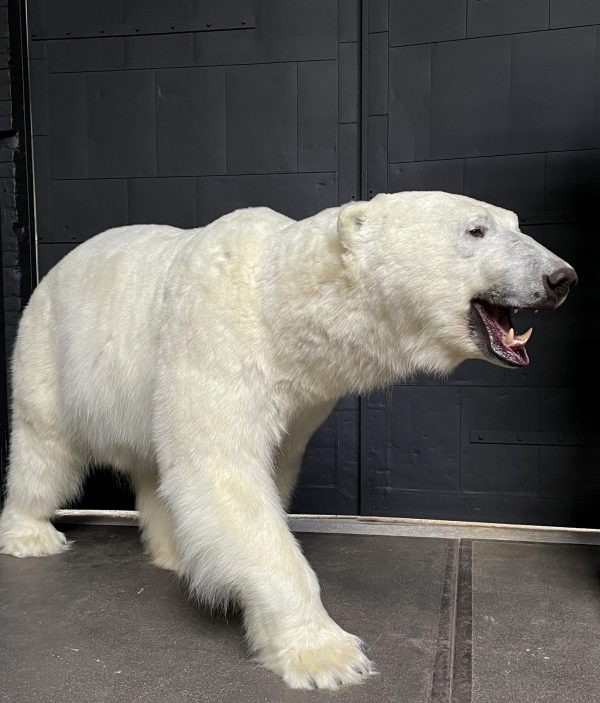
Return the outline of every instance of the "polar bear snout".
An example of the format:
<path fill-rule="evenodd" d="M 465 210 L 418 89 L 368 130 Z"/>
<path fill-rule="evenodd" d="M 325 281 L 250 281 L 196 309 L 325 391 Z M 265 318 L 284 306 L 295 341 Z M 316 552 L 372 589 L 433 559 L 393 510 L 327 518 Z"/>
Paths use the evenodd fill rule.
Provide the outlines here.
<path fill-rule="evenodd" d="M 493 280 L 496 271 L 500 274 L 488 291 L 493 289 L 499 302 L 511 308 L 555 309 L 564 302 L 570 290 L 578 281 L 577 273 L 569 263 L 529 236 L 518 230 L 500 230 L 501 236 L 490 242 L 490 246 L 481 252 L 486 255 L 486 275 Z"/>
<path fill-rule="evenodd" d="M 511 313 L 524 309 L 534 310 L 558 308 L 565 300 L 571 287 L 577 283 L 578 278 L 574 268 L 541 245 L 520 232 L 514 232 L 508 241 L 518 252 L 518 256 L 513 256 L 514 264 L 502 268 L 503 275 L 495 286 L 471 299 L 471 313 L 469 319 L 470 336 L 484 359 L 508 367 L 524 367 L 530 362 L 526 346 L 533 332 L 533 326 L 520 334 L 516 332 Z M 503 254 L 501 248 L 496 248 L 496 261 Z"/>
<path fill-rule="evenodd" d="M 554 303 L 553 307 L 558 307 L 566 298 L 569 292 L 571 286 L 576 285 L 578 281 L 578 277 L 574 269 L 569 266 L 563 266 L 550 274 L 543 275 L 543 283 L 548 296 L 550 304 Z"/>

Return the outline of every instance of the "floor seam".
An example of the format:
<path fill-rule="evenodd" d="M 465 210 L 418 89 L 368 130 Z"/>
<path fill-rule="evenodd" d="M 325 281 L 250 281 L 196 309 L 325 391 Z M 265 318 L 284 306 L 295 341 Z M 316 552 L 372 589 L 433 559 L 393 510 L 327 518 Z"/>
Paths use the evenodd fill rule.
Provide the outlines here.
<path fill-rule="evenodd" d="M 451 695 L 453 675 L 454 642 L 456 627 L 456 613 L 459 566 L 460 540 L 453 540 L 448 545 L 446 560 L 441 590 L 437 641 L 432 676 L 432 681 L 428 703 L 451 703 Z"/>
<path fill-rule="evenodd" d="M 472 703 L 472 621 L 473 617 L 472 608 L 472 540 L 461 540 L 459 547 L 458 572 L 456 599 L 455 634 L 454 638 L 452 677 L 450 703 Z"/>

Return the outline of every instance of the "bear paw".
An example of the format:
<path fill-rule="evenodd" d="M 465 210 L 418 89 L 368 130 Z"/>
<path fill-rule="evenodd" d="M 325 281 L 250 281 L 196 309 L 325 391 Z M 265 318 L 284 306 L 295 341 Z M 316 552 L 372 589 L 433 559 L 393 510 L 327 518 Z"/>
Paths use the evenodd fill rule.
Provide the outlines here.
<path fill-rule="evenodd" d="M 13 521 L 5 525 L 0 525 L 0 553 L 17 557 L 46 556 L 60 553 L 70 548 L 70 544 L 64 534 L 55 529 L 49 521 L 29 520 L 20 524 Z"/>
<path fill-rule="evenodd" d="M 296 689 L 319 689 L 336 690 L 346 685 L 363 683 L 366 678 L 377 673 L 372 663 L 363 652 L 363 642 L 358 638 L 342 631 L 344 636 L 337 635 L 315 647 L 290 647 L 272 657 L 262 657 L 263 665 L 281 676 L 288 687 Z"/>

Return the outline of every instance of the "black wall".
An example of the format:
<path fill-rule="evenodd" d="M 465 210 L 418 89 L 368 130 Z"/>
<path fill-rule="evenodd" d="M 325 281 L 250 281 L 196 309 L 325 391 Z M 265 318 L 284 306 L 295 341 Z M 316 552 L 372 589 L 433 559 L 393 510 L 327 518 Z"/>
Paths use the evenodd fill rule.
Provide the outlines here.
<path fill-rule="evenodd" d="M 250 0 L 194 2 L 87 1 L 81 13 L 82 0 L 29 2 L 30 61 L 40 276 L 78 243 L 111 226 L 147 222 L 189 227 L 200 226 L 240 206 L 267 205 L 298 219 L 359 196 L 358 125 L 359 101 L 358 54 L 358 3 L 333 0 Z M 342 400 L 312 442 L 294 508 L 297 512 L 358 513 L 359 487 L 359 413 L 357 398 Z M 86 492 L 84 506 L 130 507 L 129 494 L 96 476 Z"/>
<path fill-rule="evenodd" d="M 263 0 L 150 2 L 134 0 L 30 0 L 28 26 L 37 217 L 37 248 L 40 276 L 79 242 L 108 227 L 133 222 L 164 222 L 185 227 L 201 225 L 238 206 L 265 204 L 298 218 L 332 205 L 390 190 L 438 189 L 466 194 L 517 210 L 524 228 L 577 267 L 581 282 L 563 310 L 529 319 L 519 316 L 519 328 L 534 324 L 530 368 L 513 372 L 480 363 L 467 363 L 447 381 L 419 378 L 362 399 L 344 399 L 310 444 L 295 510 L 595 526 L 600 448 L 595 422 L 597 328 L 593 319 L 599 296 L 594 286 L 598 252 L 594 213 L 600 170 L 600 4 L 584 0 Z M 130 498 L 109 484 L 95 482 L 86 491 L 86 505 L 116 507 L 127 505 Z"/>
<path fill-rule="evenodd" d="M 29 106 L 26 48 L 27 38 L 24 17 L 24 4 L 0 0 L 0 229 L 3 303 L 0 307 L 0 485 L 6 468 L 9 417 L 8 402 L 10 378 L 7 370 L 21 312 L 37 280 L 35 268 L 35 246 L 33 234 L 33 206 L 31 172 Z"/>
<path fill-rule="evenodd" d="M 596 207 L 600 182 L 600 96 L 599 71 L 600 3 L 572 0 L 371 0 L 368 31 L 369 66 L 367 92 L 368 192 L 432 189 L 461 193 L 517 211 L 524 230 L 557 252 L 577 268 L 581 282 L 563 309 L 551 314 L 518 315 L 519 330 L 534 325 L 529 367 L 515 371 L 478 363 L 465 364 L 447 383 L 421 378 L 362 400 L 362 511 L 366 513 L 548 524 L 598 525 L 596 504 L 600 494 L 600 434 L 597 427 L 598 374 L 596 370 L 599 331 L 593 319 L 599 296 L 595 274 L 599 269 Z"/>

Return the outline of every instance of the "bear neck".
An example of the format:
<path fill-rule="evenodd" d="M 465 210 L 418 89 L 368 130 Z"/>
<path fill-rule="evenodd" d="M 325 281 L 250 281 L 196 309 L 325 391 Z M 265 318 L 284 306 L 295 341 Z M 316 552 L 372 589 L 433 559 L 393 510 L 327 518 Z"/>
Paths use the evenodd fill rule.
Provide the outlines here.
<path fill-rule="evenodd" d="M 417 325 L 410 318 L 410 310 L 392 320 L 385 313 L 386 307 L 379 295 L 362 277 L 354 277 L 345 260 L 337 232 L 338 208 L 332 208 L 307 219 L 291 224 L 282 231 L 268 236 L 257 270 L 260 309 L 278 385 L 291 390 L 294 396 L 301 394 L 308 400 L 329 399 L 382 387 L 420 372 L 446 375 L 462 360 L 452 355 L 442 341 L 432 338 L 423 325 Z"/>

